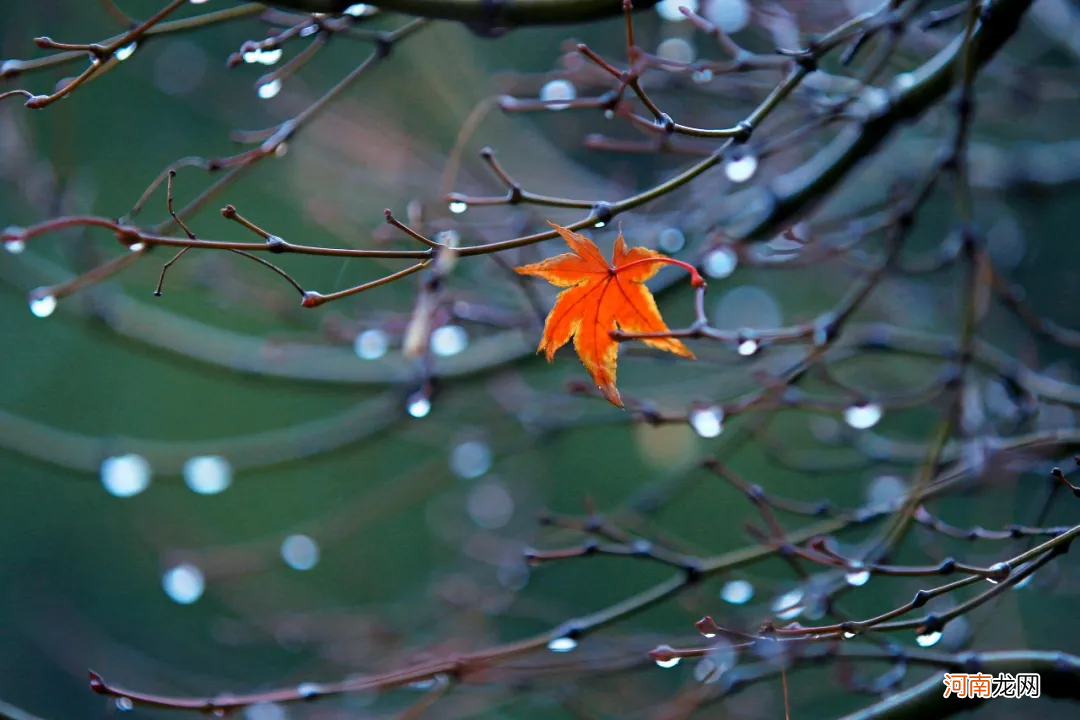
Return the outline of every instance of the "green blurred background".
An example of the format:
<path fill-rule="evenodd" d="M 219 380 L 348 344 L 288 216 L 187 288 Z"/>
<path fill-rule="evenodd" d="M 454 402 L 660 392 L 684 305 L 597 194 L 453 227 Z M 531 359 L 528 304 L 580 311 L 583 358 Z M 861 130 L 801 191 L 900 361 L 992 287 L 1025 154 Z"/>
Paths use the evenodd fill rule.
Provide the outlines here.
<path fill-rule="evenodd" d="M 125 687 L 171 695 L 215 696 L 392 669 L 421 659 L 521 638 L 606 606 L 667 577 L 669 571 L 632 560 L 594 558 L 529 569 L 521 561 L 524 547 L 573 545 L 579 536 L 537 526 L 539 508 L 581 514 L 585 496 L 600 510 L 661 505 L 655 513 L 629 512 L 631 526 L 708 556 L 748 545 L 742 522 L 757 517 L 745 498 L 694 467 L 696 458 L 719 450 L 742 473 L 781 495 L 858 507 L 888 475 L 910 476 L 911 467 L 876 463 L 844 469 L 856 451 L 830 450 L 840 469 L 812 475 L 770 464 L 759 444 L 700 438 L 686 425 L 648 427 L 597 401 L 566 395 L 563 384 L 586 377 L 569 353 L 550 366 L 532 355 L 538 329 L 507 330 L 461 320 L 468 346 L 434 362 L 439 384 L 426 417 L 406 413 L 420 378 L 400 357 L 399 342 L 416 286 L 411 279 L 312 312 L 304 310 L 277 278 L 233 255 L 194 251 L 175 266 L 161 298 L 151 296 L 167 248 L 158 249 L 116 280 L 65 300 L 47 320 L 28 313 L 26 292 L 123 252 L 107 232 L 50 234 L 17 255 L 0 253 L 0 483 L 0 697 L 44 718 L 94 718 L 120 711 L 87 688 L 88 667 Z M 200 237 L 250 239 L 215 211 L 227 201 L 272 233 L 297 242 L 355 247 L 406 243 L 381 229 L 382 210 L 420 202 L 431 228 L 456 228 L 466 244 L 538 228 L 547 214 L 476 209 L 454 218 L 441 201 L 446 189 L 498 195 L 476 152 L 490 144 L 513 175 L 536 191 L 613 200 L 687 162 L 685 158 L 588 152 L 579 138 L 605 127 L 595 112 L 485 117 L 463 146 L 460 172 L 443 176 L 460 131 L 479 102 L 504 89 L 535 95 L 573 37 L 618 54 L 620 20 L 589 27 L 522 30 L 492 41 L 444 23 L 405 43 L 275 158 L 269 158 L 189 223 Z M 235 153 L 231 130 L 267 127 L 302 109 L 366 54 L 364 45 L 339 38 L 269 100 L 259 99 L 254 83 L 267 68 L 251 63 L 227 70 L 224 59 L 266 27 L 250 20 L 146 43 L 116 69 L 44 112 L 0 102 L 0 225 L 26 225 L 57 214 L 124 215 L 158 172 L 181 156 Z M 431 717 L 564 718 L 577 700 L 601 717 L 638 717 L 695 680 L 693 662 L 660 670 L 642 654 L 654 644 L 694 643 L 693 623 L 704 613 L 749 628 L 767 616 L 770 600 L 795 585 L 788 565 L 772 560 L 706 582 L 672 602 L 587 638 L 561 672 L 526 671 L 488 685 L 456 689 Z M 980 220 L 1000 234 L 1000 257 L 1036 308 L 1064 324 L 1077 323 L 1072 184 L 980 195 Z M 1026 588 L 969 617 L 948 648 L 1077 650 L 1075 563 L 1065 557 Z M 791 361 L 782 351 L 745 360 L 727 348 L 696 344 L 702 361 L 691 366 L 623 348 L 622 392 L 674 409 L 753 388 L 752 372 Z M 805 321 L 836 302 L 850 274 L 838 264 L 806 272 L 744 269 L 709 289 L 712 304 L 741 288 L 754 288 L 734 304 L 735 326 Z M 32 36 L 89 42 L 119 30 L 97 2 L 0 2 L 0 56 L 35 57 Z M 941 502 L 937 511 L 958 525 L 1033 522 L 1045 488 L 1042 464 L 1025 473 L 1004 471 L 987 492 Z M 887 282 L 864 315 L 946 334 L 955 326 L 955 276 Z M 704 183 L 625 218 L 626 233 L 644 242 L 668 225 L 685 230 L 690 258 L 706 243 L 694 224 L 723 185 Z M 456 301 L 529 315 L 527 299 L 493 260 L 461 261 L 446 285 Z M 247 711 L 247 719 L 388 717 L 421 695 L 408 690 Z M 810 669 L 792 675 L 793 718 L 830 717 L 872 701 L 842 692 L 827 669 Z M 1074 369 L 1069 351 L 1034 342 L 1020 325 L 1001 312 L 986 322 L 988 340 L 1069 382 Z M 370 279 L 401 264 L 279 257 L 304 286 L 329 291 Z M 1012 136 L 1040 143 L 1067 139 L 1074 98 L 1032 111 L 1032 134 L 990 125 L 979 141 L 1013 149 Z M 777 718 L 784 709 L 777 684 L 769 680 L 701 711 L 702 717 Z M 925 382 L 933 362 L 877 359 L 851 366 L 849 380 L 894 389 Z M 101 463 L 134 453 L 147 458 L 153 481 L 132 498 L 113 495 L 102 486 Z M 907 600 L 920 582 L 877 578 L 844 601 L 855 616 L 880 612 Z M 224 456 L 235 476 L 221 493 L 193 493 L 181 474 L 186 460 Z M 840 429 L 838 417 L 782 417 L 777 437 L 793 453 Z M 959 552 L 979 563 L 1008 557 L 1022 546 L 955 545 L 920 535 L 909 559 Z M 913 442 L 927 438 L 937 407 L 889 415 L 875 431 Z M 1046 701 L 987 703 L 981 717 L 1073 717 L 1076 709 Z M 687 110 L 737 117 L 746 99 L 672 94 Z M 914 242 L 933 248 L 950 226 L 947 198 L 929 208 Z M 643 47 L 691 32 L 646 12 L 638 24 Z M 357 358 L 353 338 L 372 328 L 386 330 L 392 345 L 380 359 Z M 1018 42 L 1019 58 L 1068 68 L 1033 30 Z M 676 287 L 660 301 L 671 326 L 690 320 L 691 294 Z M 751 580 L 755 596 L 745 607 L 722 603 L 718 593 L 725 581 Z M 206 173 L 186 168 L 177 178 L 177 198 L 186 202 L 209 183 Z M 1072 427 L 1073 410 L 1057 406 L 1039 416 L 1040 427 Z M 62 74 L 41 73 L 3 84 L 46 91 Z M 149 224 L 166 216 L 160 188 L 138 219 Z M 924 137 L 916 129 L 888 150 L 906 158 Z M 1075 523 L 1075 506 L 1053 507 L 1045 523 Z M 123 7 L 138 16 L 160 3 L 132 0 Z M 610 229 L 593 233 L 606 252 L 615 235 Z M 848 188 L 845 202 L 856 202 L 870 184 Z M 372 19 L 374 28 L 396 27 L 400 18 Z M 611 671 L 591 674 L 571 659 Z"/>

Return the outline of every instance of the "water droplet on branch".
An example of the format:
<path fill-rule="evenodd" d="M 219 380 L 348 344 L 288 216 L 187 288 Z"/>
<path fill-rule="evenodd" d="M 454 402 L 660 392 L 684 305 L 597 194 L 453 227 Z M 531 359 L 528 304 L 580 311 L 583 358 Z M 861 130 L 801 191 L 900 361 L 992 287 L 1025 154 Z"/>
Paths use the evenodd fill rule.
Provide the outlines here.
<path fill-rule="evenodd" d="M 39 289 L 31 292 L 29 299 L 29 309 L 33 315 L 40 318 L 44 318 L 53 314 L 57 307 L 58 302 L 55 296 Z"/>
<path fill-rule="evenodd" d="M 925 648 L 930 647 L 938 643 L 942 637 L 942 633 L 938 631 L 928 632 L 917 636 L 916 641 L 918 645 Z"/>
<path fill-rule="evenodd" d="M 717 437 L 722 433 L 723 427 L 724 414 L 721 408 L 715 406 L 706 408 L 698 408 L 691 411 L 688 418 L 691 427 L 700 437 L 708 439 Z"/>
<path fill-rule="evenodd" d="M 560 637 L 550 641 L 547 646 L 550 651 L 559 653 L 573 651 L 578 645 L 577 641 L 572 638 L 566 637 Z"/>
<path fill-rule="evenodd" d="M 281 79 L 274 79 L 258 86 L 257 91 L 258 96 L 262 99 L 270 99 L 276 96 L 280 92 L 282 85 Z"/>
<path fill-rule="evenodd" d="M 740 356 L 747 357 L 753 356 L 759 349 L 759 343 L 755 340 L 751 339 L 747 339 L 742 341 L 738 344 L 737 351 Z"/>
<path fill-rule="evenodd" d="M 415 418 L 422 418 L 428 415 L 431 409 L 431 402 L 429 398 L 420 391 L 409 396 L 406 402 L 406 408 L 409 415 Z"/>
<path fill-rule="evenodd" d="M 735 183 L 742 183 L 751 179 L 754 175 L 758 167 L 758 159 L 752 154 L 747 152 L 739 156 L 730 158 L 725 164 L 725 173 L 729 180 Z"/>
<path fill-rule="evenodd" d="M 871 428 L 879 422 L 882 417 L 883 413 L 882 407 L 875 403 L 867 403 L 865 404 L 854 405 L 845 409 L 843 414 L 845 422 L 851 427 L 859 430 Z"/>
<path fill-rule="evenodd" d="M 800 589 L 796 588 L 776 598 L 771 607 L 777 618 L 783 620 L 791 620 L 802 614 L 805 608 L 802 604 L 805 593 Z"/>
<path fill-rule="evenodd" d="M 539 94 L 540 100 L 546 103 L 547 109 L 554 111 L 564 110 L 570 107 L 570 102 L 559 102 L 562 101 L 573 101 L 576 97 L 576 88 L 570 81 L 563 79 L 554 79 L 545 84 L 541 89 Z"/>
<path fill-rule="evenodd" d="M 866 584 L 870 578 L 871 574 L 869 570 L 865 569 L 862 564 L 857 562 L 851 564 L 848 571 L 845 576 L 847 583 L 855 588 Z"/>
<path fill-rule="evenodd" d="M 113 56 L 119 61 L 123 61 L 131 57 L 137 48 L 137 42 L 132 42 L 132 43 L 116 50 Z"/>

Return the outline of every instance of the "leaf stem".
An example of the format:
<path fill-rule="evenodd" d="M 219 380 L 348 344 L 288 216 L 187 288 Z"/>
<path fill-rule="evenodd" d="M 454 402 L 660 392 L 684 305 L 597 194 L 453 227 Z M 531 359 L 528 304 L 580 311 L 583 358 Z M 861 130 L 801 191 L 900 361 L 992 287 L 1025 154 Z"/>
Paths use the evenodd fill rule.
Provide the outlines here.
<path fill-rule="evenodd" d="M 665 256 L 659 256 L 640 259 L 614 269 L 615 274 L 636 266 L 656 262 L 678 266 L 686 270 L 691 275 L 691 285 L 695 288 L 705 287 L 705 281 L 696 268 L 692 265 L 686 262 Z"/>

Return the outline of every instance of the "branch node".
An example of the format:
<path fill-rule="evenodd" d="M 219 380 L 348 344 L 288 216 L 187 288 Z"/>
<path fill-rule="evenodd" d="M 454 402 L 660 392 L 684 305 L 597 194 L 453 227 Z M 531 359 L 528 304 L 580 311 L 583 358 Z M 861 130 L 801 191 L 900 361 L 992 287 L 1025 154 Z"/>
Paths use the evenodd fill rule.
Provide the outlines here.
<path fill-rule="evenodd" d="M 325 302 L 325 296 L 315 291 L 305 291 L 302 296 L 301 306 L 305 308 L 315 308 Z"/>

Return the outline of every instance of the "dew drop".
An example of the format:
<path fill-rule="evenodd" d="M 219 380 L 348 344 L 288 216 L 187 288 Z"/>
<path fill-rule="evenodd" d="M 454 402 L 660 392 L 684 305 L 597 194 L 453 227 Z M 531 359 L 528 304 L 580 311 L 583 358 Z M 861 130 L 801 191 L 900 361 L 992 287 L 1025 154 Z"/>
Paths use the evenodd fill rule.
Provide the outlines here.
<path fill-rule="evenodd" d="M 132 42 L 132 43 L 116 50 L 113 56 L 119 61 L 123 61 L 131 57 L 134 53 L 137 47 L 137 42 Z"/>
<path fill-rule="evenodd" d="M 575 639 L 567 637 L 560 637 L 550 641 L 547 646 L 550 651 L 555 652 L 568 652 L 573 650 L 578 646 L 578 642 Z"/>
<path fill-rule="evenodd" d="M 306 682 L 297 686 L 296 692 L 298 696 L 304 699 L 310 699 L 318 696 L 320 689 L 316 683 Z"/>
<path fill-rule="evenodd" d="M 721 408 L 715 406 L 706 408 L 697 408 L 691 411 L 688 417 L 689 423 L 694 431 L 702 438 L 711 439 L 719 436 L 723 429 L 724 412 Z"/>
<path fill-rule="evenodd" d="M 563 79 L 554 79 L 545 84 L 541 89 L 539 96 L 549 110 L 556 111 L 564 110 L 570 107 L 570 103 L 560 101 L 571 101 L 575 99 L 576 95 L 576 88 L 570 81 Z"/>
<path fill-rule="evenodd" d="M 711 69 L 706 68 L 701 70 L 695 71 L 691 76 L 692 82 L 699 84 L 704 84 L 710 82 L 713 78 L 713 73 Z"/>
<path fill-rule="evenodd" d="M 185 462 L 183 469 L 183 475 L 185 483 L 194 493 L 208 495 L 220 493 L 230 486 L 232 481 L 232 469 L 228 460 L 220 456 L 200 456 L 192 458 Z"/>
<path fill-rule="evenodd" d="M 859 99 L 867 114 L 874 116 L 883 112 L 887 109 L 889 100 L 888 92 L 880 88 L 872 87 L 867 87 L 862 92 Z"/>
<path fill-rule="evenodd" d="M 747 339 L 738 344 L 737 351 L 740 356 L 749 357 L 757 353 L 760 347 L 759 343 L 755 340 Z"/>
<path fill-rule="evenodd" d="M 739 157 L 732 157 L 725 164 L 725 174 L 733 183 L 742 183 L 751 179 L 754 175 L 758 166 L 758 159 L 752 154 L 746 153 Z"/>
<path fill-rule="evenodd" d="M 145 490 L 151 482 L 151 467 L 148 461 L 140 455 L 134 454 L 127 454 L 108 458 L 101 463 L 100 470 L 100 477 L 102 484 L 109 493 L 117 497 L 131 497 Z"/>
<path fill-rule="evenodd" d="M 257 95 L 262 99 L 270 99 L 276 96 L 280 92 L 282 85 L 281 80 L 276 78 L 257 87 Z"/>
<path fill-rule="evenodd" d="M 366 360 L 375 360 L 385 355 L 389 346 L 389 339 L 386 333 L 380 329 L 370 329 L 364 331 L 357 335 L 354 342 L 354 351 L 358 358 Z"/>
<path fill-rule="evenodd" d="M 457 476 L 464 479 L 475 479 L 481 477 L 489 471 L 492 465 L 492 452 L 486 443 L 476 440 L 459 443 L 451 452 L 449 463 L 451 471 Z"/>
<path fill-rule="evenodd" d="M 43 318 L 50 316 L 56 310 L 58 302 L 55 296 L 40 289 L 30 292 L 29 303 L 30 312 L 36 317 Z"/>
<path fill-rule="evenodd" d="M 937 630 L 932 632 L 923 634 L 917 636 L 916 641 L 918 645 L 925 648 L 932 646 L 939 642 L 943 634 Z"/>
<path fill-rule="evenodd" d="M 842 633 L 843 640 L 844 639 L 851 639 L 857 636 L 854 632 L 846 631 Z"/>
<path fill-rule="evenodd" d="M 892 82 L 894 91 L 897 92 L 903 92 L 913 87 L 916 83 L 914 75 L 908 71 L 895 76 Z"/>
<path fill-rule="evenodd" d="M 134 703 L 130 698 L 126 697 L 118 697 L 115 701 L 115 705 L 118 710 L 126 712 L 127 711 L 131 711 L 134 707 Z"/>
<path fill-rule="evenodd" d="M 466 501 L 466 505 L 469 516 L 478 527 L 488 530 L 494 530 L 505 526 L 513 516 L 515 505 L 512 496 L 502 483 L 494 481 L 484 481 L 477 485 L 470 491 Z"/>
<path fill-rule="evenodd" d="M 751 12 L 747 0 L 713 0 L 705 6 L 705 18 L 726 33 L 735 33 L 745 28 L 750 20 Z"/>
<path fill-rule="evenodd" d="M 191 604 L 198 600 L 203 593 L 205 586 L 205 579 L 201 570 L 196 565 L 185 563 L 169 569 L 163 576 L 163 588 L 167 595 L 174 601 L 180 604 Z"/>
<path fill-rule="evenodd" d="M 279 158 L 284 157 L 288 152 L 289 147 L 288 143 L 284 142 L 280 142 L 274 149 L 274 157 Z"/>
<path fill-rule="evenodd" d="M 750 601 L 754 594 L 754 587 L 749 581 L 743 580 L 735 580 L 725 583 L 720 592 L 721 599 L 733 605 L 741 605 Z"/>
<path fill-rule="evenodd" d="M 599 229 L 605 227 L 606 223 L 603 221 L 597 221 L 594 226 L 595 228 Z"/>
<path fill-rule="evenodd" d="M 845 422 L 851 427 L 858 430 L 869 429 L 878 423 L 882 417 L 883 413 L 881 406 L 875 403 L 867 403 L 865 404 L 854 405 L 845 409 L 843 414 Z"/>
<path fill-rule="evenodd" d="M 804 593 L 801 589 L 796 588 L 776 598 L 772 604 L 772 610 L 778 619 L 785 620 L 791 620 L 801 615 L 805 608 L 802 604 L 804 597 Z"/>
<path fill-rule="evenodd" d="M 468 334 L 463 327 L 455 325 L 446 325 L 436 329 L 431 333 L 430 344 L 432 352 L 436 355 L 443 357 L 448 357 L 456 355 L 463 351 L 468 346 Z"/>
<path fill-rule="evenodd" d="M 663 20 L 670 22 L 678 22 L 686 19 L 682 13 L 680 8 L 686 8 L 693 11 L 697 11 L 697 0 L 662 0 L 655 6 L 657 12 Z"/>
<path fill-rule="evenodd" d="M 297 534 L 288 536 L 283 542 L 280 549 L 281 557 L 287 565 L 295 570 L 304 571 L 314 568 L 320 560 L 320 550 L 317 542 L 307 535 Z"/>
<path fill-rule="evenodd" d="M 658 659 L 656 662 L 657 666 L 664 668 L 672 668 L 676 666 L 680 663 L 681 659 L 680 657 L 674 657 L 669 659 L 663 660 Z"/>
<path fill-rule="evenodd" d="M 812 338 L 812 342 L 817 346 L 821 348 L 836 338 L 837 326 L 835 314 L 829 313 L 825 313 L 817 318 L 814 322 L 814 328 Z"/>
<path fill-rule="evenodd" d="M 128 246 L 129 251 L 137 253 L 141 252 L 146 249 L 146 244 L 142 242 L 137 242 Z"/>
<path fill-rule="evenodd" d="M 268 66 L 274 65 L 280 60 L 283 55 L 283 50 L 278 48 L 261 51 L 256 59 L 256 62 Z"/>
<path fill-rule="evenodd" d="M 456 214 L 460 214 L 465 212 L 468 208 L 467 202 L 459 201 L 451 201 L 448 206 L 450 212 Z"/>
<path fill-rule="evenodd" d="M 461 236 L 456 230 L 451 229 L 440 232 L 436 237 L 436 241 L 450 248 L 456 248 L 460 246 Z"/>
<path fill-rule="evenodd" d="M 422 418 L 428 415 L 431 409 L 431 402 L 429 398 L 421 392 L 417 392 L 409 396 L 406 402 L 407 411 L 409 415 L 415 418 Z"/>
<path fill-rule="evenodd" d="M 681 251 L 687 242 L 684 235 L 678 228 L 666 228 L 659 233 L 657 243 L 659 248 L 666 253 L 672 254 Z"/>
<path fill-rule="evenodd" d="M 678 37 L 673 37 L 660 42 L 656 50 L 656 55 L 665 60 L 686 65 L 692 63 L 695 58 L 696 51 L 693 45 L 682 38 Z"/>
<path fill-rule="evenodd" d="M 344 14 L 354 17 L 361 17 L 368 12 L 368 5 L 364 3 L 358 3 L 347 7 L 344 11 Z"/>
<path fill-rule="evenodd" d="M 861 563 L 852 563 L 845 577 L 848 584 L 854 587 L 864 586 L 870 578 L 871 573 L 863 567 Z"/>
<path fill-rule="evenodd" d="M 189 0 L 190 4 L 195 5 L 199 5 L 204 4 L 209 1 L 207 0 Z"/>
<path fill-rule="evenodd" d="M 9 253 L 15 255 L 22 253 L 26 247 L 26 241 L 20 238 L 12 238 L 4 241 L 4 249 Z"/>
<path fill-rule="evenodd" d="M 609 109 L 604 111 L 604 117 L 609 120 L 614 118 L 615 114 L 613 110 Z"/>
<path fill-rule="evenodd" d="M 703 264 L 705 272 L 709 277 L 719 279 L 729 277 L 736 269 L 738 262 L 738 257 L 734 251 L 728 247 L 721 247 L 713 250 L 705 256 Z"/>
<path fill-rule="evenodd" d="M 1011 569 L 1010 566 L 1002 562 L 998 562 L 988 568 L 991 572 L 996 574 L 995 578 L 987 576 L 986 579 L 990 584 L 997 584 L 1008 577 L 1011 573 Z"/>

